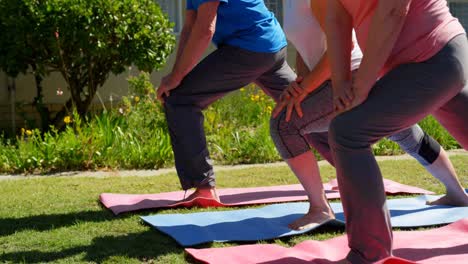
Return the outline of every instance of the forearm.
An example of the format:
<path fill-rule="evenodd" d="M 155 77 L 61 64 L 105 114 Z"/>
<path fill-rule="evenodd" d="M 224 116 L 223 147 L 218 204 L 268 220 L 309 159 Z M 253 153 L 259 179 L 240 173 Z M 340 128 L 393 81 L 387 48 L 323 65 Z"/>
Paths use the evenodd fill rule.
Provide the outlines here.
<path fill-rule="evenodd" d="M 338 0 L 329 0 L 327 8 L 326 27 L 327 45 L 327 49 L 331 73 L 332 83 L 333 87 L 341 87 L 341 84 L 346 83 L 351 81 L 351 65 L 352 37 L 352 21 L 349 15 L 341 5 Z"/>
<path fill-rule="evenodd" d="M 308 75 L 310 71 L 308 67 L 303 60 L 303 59 L 299 52 L 296 51 L 296 72 L 298 76 L 304 77 Z"/>
<path fill-rule="evenodd" d="M 356 78 L 357 87 L 364 90 L 356 92 L 368 93 L 383 70 L 403 27 L 409 7 L 410 1 L 406 0 L 401 1 L 390 1 L 386 4 L 385 1 L 380 1 L 379 5 L 372 19 L 367 39 L 366 46 L 362 62 L 358 71 Z"/>
<path fill-rule="evenodd" d="M 191 33 L 191 27 L 184 27 L 180 35 L 178 47 L 176 55 L 176 62 L 179 60 L 182 54 L 182 53 L 185 49 L 187 41 Z"/>
<path fill-rule="evenodd" d="M 324 46 L 324 51 L 320 59 L 313 69 L 306 75 L 304 75 L 304 79 L 301 85 L 305 90 L 309 93 L 316 89 L 323 83 L 331 78 L 330 63 L 328 57 L 328 52 Z M 319 1 L 315 0 L 310 0 L 311 13 L 316 19 L 320 26 L 320 30 L 313 33 L 319 37 L 323 36 L 326 26 L 327 0 L 321 0 Z M 318 36 L 319 33 L 322 36 Z"/>
<path fill-rule="evenodd" d="M 322 56 L 322 57 L 318 63 L 314 68 L 314 69 L 304 76 L 304 79 L 301 84 L 302 88 L 304 89 L 309 93 L 318 88 L 323 83 L 331 78 L 331 74 L 330 65 L 327 52 L 325 52 Z"/>
<path fill-rule="evenodd" d="M 214 34 L 214 30 L 209 29 L 195 25 L 192 30 L 184 46 L 184 47 L 173 68 L 172 74 L 174 75 L 179 79 L 183 79 L 195 66 L 199 61 L 208 47 Z"/>
<path fill-rule="evenodd" d="M 327 52 L 325 52 L 313 70 L 310 71 L 306 64 L 304 62 L 301 56 L 297 53 L 296 65 L 297 75 L 304 78 L 300 85 L 308 94 L 317 88 L 323 83 L 331 78 L 331 74 L 329 62 Z"/>

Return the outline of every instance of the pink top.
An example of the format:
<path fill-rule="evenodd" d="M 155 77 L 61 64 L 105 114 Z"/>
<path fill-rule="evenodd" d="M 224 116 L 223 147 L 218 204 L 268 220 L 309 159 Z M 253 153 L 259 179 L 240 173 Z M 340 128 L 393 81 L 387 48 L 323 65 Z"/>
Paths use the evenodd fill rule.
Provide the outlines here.
<path fill-rule="evenodd" d="M 464 29 L 457 19 L 452 16 L 449 11 L 446 0 L 412 0 L 410 7 L 403 29 L 382 71 L 386 72 L 401 64 L 408 63 L 425 61 L 433 56 L 443 48 L 451 39 L 460 34 L 466 33 Z M 367 37 L 371 20 L 377 6 L 379 0 L 340 0 L 344 7 L 353 18 L 353 24 L 357 34 L 358 42 L 365 55 Z"/>

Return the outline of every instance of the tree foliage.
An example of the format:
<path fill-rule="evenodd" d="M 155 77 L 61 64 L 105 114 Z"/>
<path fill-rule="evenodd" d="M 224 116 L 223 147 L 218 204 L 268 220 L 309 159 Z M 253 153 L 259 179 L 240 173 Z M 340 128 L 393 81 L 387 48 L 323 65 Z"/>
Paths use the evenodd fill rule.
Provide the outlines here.
<path fill-rule="evenodd" d="M 39 82 L 51 72 L 59 72 L 66 81 L 72 95 L 63 111 L 55 116 L 55 122 L 62 119 L 66 109 L 76 108 L 80 115 L 85 115 L 98 88 L 102 86 L 111 73 L 116 74 L 122 73 L 128 66 L 135 65 L 141 70 L 150 72 L 161 68 L 172 51 L 175 43 L 175 38 L 172 32 L 172 25 L 154 0 L 0 0 L 0 68 L 10 76 L 15 77 L 20 73 L 31 71 L 36 76 L 37 94 L 36 100 L 42 102 L 42 89 Z"/>

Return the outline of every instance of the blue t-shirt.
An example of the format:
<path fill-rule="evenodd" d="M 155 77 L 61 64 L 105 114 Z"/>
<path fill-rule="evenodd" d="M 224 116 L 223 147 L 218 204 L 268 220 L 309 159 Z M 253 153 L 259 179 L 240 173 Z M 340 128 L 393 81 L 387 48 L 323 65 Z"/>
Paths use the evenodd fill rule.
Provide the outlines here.
<path fill-rule="evenodd" d="M 286 38 L 278 22 L 272 12 L 269 11 L 265 5 L 263 0 L 187 0 L 187 10 L 198 10 L 199 6 L 206 2 L 219 1 L 220 3 L 217 13 L 216 29 L 213 38 L 213 42 L 218 46 L 224 44 L 239 47 L 248 50 L 258 52 L 276 52 L 287 45 Z"/>

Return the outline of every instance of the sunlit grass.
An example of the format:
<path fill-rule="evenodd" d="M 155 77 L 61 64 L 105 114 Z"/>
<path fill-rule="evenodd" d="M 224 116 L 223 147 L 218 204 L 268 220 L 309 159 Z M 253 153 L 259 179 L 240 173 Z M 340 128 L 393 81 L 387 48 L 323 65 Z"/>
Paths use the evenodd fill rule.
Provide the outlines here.
<path fill-rule="evenodd" d="M 165 175 L 150 177 L 112 177 L 100 178 L 78 177 L 49 177 L 29 179 L 0 181 L 0 262 L 13 263 L 40 263 L 44 262 L 67 263 L 184 263 L 192 261 L 184 253 L 183 249 L 170 238 L 142 223 L 138 216 L 159 213 L 183 213 L 232 209 L 178 209 L 140 212 L 116 217 L 109 211 L 101 207 L 97 197 L 103 192 L 130 193 L 157 193 L 178 190 L 179 184 L 175 174 L 170 173 Z M 293 184 L 298 182 L 286 166 L 263 166 L 248 169 L 221 171 L 217 173 L 218 185 L 222 187 L 243 187 Z M 427 189 L 440 193 L 444 191 L 442 185 L 432 177 L 414 160 L 379 161 L 383 173 L 386 178 Z M 314 233 L 271 241 L 265 241 L 261 243 L 275 243 L 287 246 L 292 246 L 302 241 L 310 239 L 323 240 L 343 234 L 343 230 L 321 229 Z M 468 186 L 468 156 L 453 156 L 452 160 L 464 186 Z M 333 168 L 329 166 L 321 166 L 322 180 L 327 181 L 335 176 Z M 222 247 L 236 245 L 235 243 L 213 243 L 199 247 Z"/>

